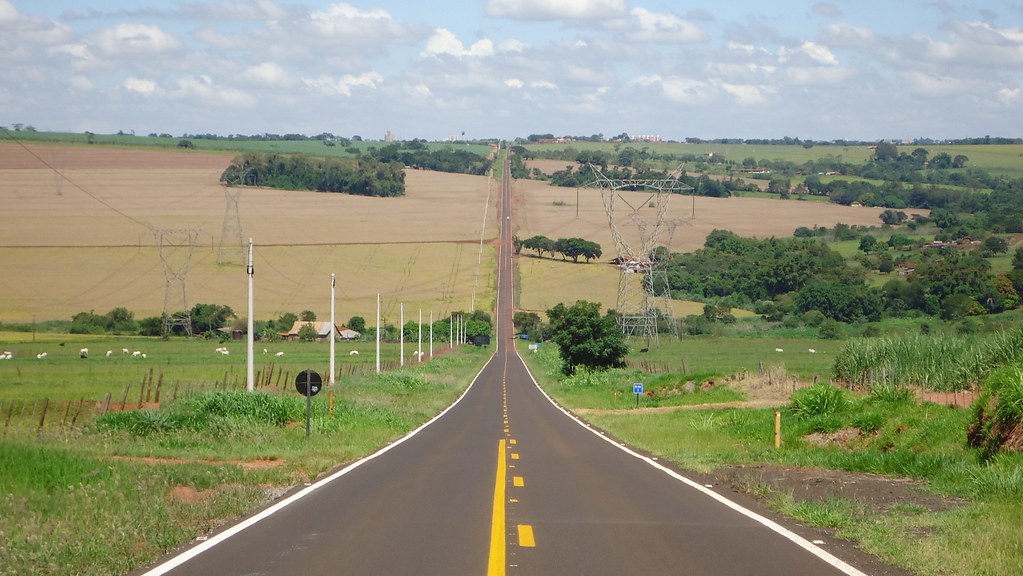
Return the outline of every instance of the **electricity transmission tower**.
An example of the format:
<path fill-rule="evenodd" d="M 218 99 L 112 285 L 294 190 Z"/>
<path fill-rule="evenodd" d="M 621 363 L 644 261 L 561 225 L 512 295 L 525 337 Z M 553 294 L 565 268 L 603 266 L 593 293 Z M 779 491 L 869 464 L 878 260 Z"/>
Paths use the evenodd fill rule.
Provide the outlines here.
<path fill-rule="evenodd" d="M 666 317 L 668 327 L 674 336 L 678 336 L 677 326 L 672 316 L 665 257 L 655 257 L 655 250 L 662 246 L 668 249 L 678 222 L 666 220 L 669 196 L 693 189 L 679 179 L 681 168 L 674 174 L 661 179 L 608 178 L 594 166 L 590 165 L 596 179 L 591 185 L 599 188 L 618 256 L 616 260 L 620 269 L 617 307 L 619 325 L 626 337 L 641 336 L 648 342 L 658 339 L 658 318 Z M 634 228 L 639 242 L 628 240 L 623 233 L 623 228 Z M 650 195 L 645 198 L 632 194 L 626 197 L 621 192 L 649 191 Z"/>
<path fill-rule="evenodd" d="M 217 264 L 221 265 L 228 264 L 244 264 L 245 250 L 239 210 L 239 202 L 241 189 L 233 188 L 229 185 L 222 185 L 225 197 L 225 210 L 222 231 L 220 239 Z"/>
<path fill-rule="evenodd" d="M 191 264 L 191 260 L 201 228 L 180 230 L 153 230 L 158 246 L 160 258 L 163 265 L 166 279 L 162 331 L 162 336 L 166 337 L 178 326 L 183 327 L 188 336 L 192 336 L 192 325 L 186 287 L 186 276 Z"/>

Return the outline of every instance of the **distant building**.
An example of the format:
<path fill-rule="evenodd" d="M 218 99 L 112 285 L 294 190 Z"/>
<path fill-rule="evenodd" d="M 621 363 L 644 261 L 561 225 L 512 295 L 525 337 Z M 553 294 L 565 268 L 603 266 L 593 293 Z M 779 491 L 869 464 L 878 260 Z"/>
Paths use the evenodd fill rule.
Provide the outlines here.
<path fill-rule="evenodd" d="M 395 137 L 393 133 L 389 130 L 385 133 L 384 140 L 384 141 L 389 143 L 395 141 Z"/>
<path fill-rule="evenodd" d="M 298 340 L 300 331 L 307 325 L 311 326 L 315 330 L 317 339 L 322 340 L 326 340 L 330 335 L 330 322 L 296 321 L 288 332 L 282 333 L 282 337 L 288 340 Z M 339 329 L 335 325 L 334 329 L 339 338 L 343 340 L 350 340 L 360 337 L 359 333 L 353 330 L 347 328 Z"/>

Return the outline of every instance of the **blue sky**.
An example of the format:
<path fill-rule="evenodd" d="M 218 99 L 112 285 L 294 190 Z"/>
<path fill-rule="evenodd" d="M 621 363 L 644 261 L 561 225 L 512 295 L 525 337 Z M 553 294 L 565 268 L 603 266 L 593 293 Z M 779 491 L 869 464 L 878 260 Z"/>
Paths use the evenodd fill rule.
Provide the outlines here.
<path fill-rule="evenodd" d="M 538 133 L 561 135 L 658 135 L 667 139 L 735 137 L 832 139 L 947 138 L 990 135 L 1023 137 L 1023 0 L 969 2 L 954 0 L 845 1 L 493 0 L 376 1 L 264 0 L 65 0 L 0 0 L 0 125 L 25 124 L 44 130 L 186 134 L 329 133 L 379 140 L 389 130 L 399 138 L 510 138 Z"/>

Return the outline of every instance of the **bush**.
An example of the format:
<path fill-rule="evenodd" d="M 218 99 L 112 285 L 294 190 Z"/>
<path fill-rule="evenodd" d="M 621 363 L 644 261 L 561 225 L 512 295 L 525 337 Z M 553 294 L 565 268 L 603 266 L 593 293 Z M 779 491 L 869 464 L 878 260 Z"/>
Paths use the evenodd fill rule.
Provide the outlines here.
<path fill-rule="evenodd" d="M 984 381 L 982 393 L 973 407 L 973 420 L 967 431 L 968 444 L 972 447 L 980 449 L 980 457 L 982 461 L 990 461 L 1001 451 L 1007 449 L 1023 452 L 1023 368 L 1016 366 L 1009 366 L 993 373 Z"/>
<path fill-rule="evenodd" d="M 841 339 L 843 335 L 843 327 L 841 323 L 835 320 L 829 319 L 825 319 L 821 324 L 819 328 L 818 334 L 820 338 L 834 340 Z"/>
<path fill-rule="evenodd" d="M 848 392 L 826 383 L 819 383 L 798 391 L 791 396 L 789 410 L 798 417 L 811 417 L 833 415 L 843 412 L 849 405 Z"/>

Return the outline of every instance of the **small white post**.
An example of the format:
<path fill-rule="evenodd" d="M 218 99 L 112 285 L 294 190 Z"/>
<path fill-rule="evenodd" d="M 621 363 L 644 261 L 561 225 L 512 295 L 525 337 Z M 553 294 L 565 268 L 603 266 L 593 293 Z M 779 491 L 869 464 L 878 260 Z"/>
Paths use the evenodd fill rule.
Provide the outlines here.
<path fill-rule="evenodd" d="M 247 312 L 248 316 L 247 325 L 247 362 L 246 373 L 247 391 L 251 392 L 254 391 L 255 382 L 254 371 L 254 309 L 253 286 L 254 267 L 253 256 L 253 241 L 250 237 L 249 243 L 247 271 L 248 281 L 248 300 L 247 304 L 248 308 Z"/>
<path fill-rule="evenodd" d="M 335 383 L 335 342 L 336 338 L 335 305 L 335 274 L 331 273 L 331 291 L 330 314 L 330 328 L 329 363 L 330 375 L 328 379 L 328 385 L 333 386 Z"/>

